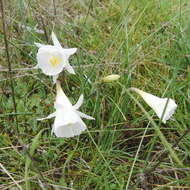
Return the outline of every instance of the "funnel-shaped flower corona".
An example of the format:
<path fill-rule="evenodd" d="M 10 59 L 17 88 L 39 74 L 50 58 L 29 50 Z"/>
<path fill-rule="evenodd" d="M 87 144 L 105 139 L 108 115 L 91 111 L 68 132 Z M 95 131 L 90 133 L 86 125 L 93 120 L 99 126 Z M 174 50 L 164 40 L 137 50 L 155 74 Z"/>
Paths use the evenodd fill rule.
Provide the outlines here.
<path fill-rule="evenodd" d="M 78 110 L 82 104 L 83 102 L 83 95 L 81 95 L 79 99 L 75 105 L 73 106 L 67 97 L 64 93 L 62 89 L 59 81 L 56 82 L 57 93 L 56 100 L 54 106 L 56 110 L 56 111 L 45 118 L 39 119 L 37 120 L 51 119 L 49 118 L 55 117 L 55 120 L 53 125 L 52 132 L 58 137 L 63 137 L 67 138 L 72 137 L 79 135 L 86 129 L 86 125 L 85 124 L 82 120 L 81 118 L 85 118 L 90 120 L 94 120 L 94 118 L 83 113 L 79 111 Z"/>
<path fill-rule="evenodd" d="M 137 93 L 141 96 L 144 100 L 154 111 L 159 118 L 163 120 L 162 121 L 163 123 L 167 123 L 165 122 L 170 119 L 170 118 L 173 114 L 175 111 L 177 107 L 177 105 L 173 99 L 167 98 L 160 98 L 136 88 L 130 88 L 129 90 L 135 91 Z"/>
<path fill-rule="evenodd" d="M 76 74 L 75 73 L 71 65 L 70 65 L 68 60 L 69 60 L 70 55 L 74 54 L 77 50 L 77 48 L 73 48 L 67 49 L 62 48 L 62 47 L 54 33 L 52 31 L 52 36 L 51 34 L 52 40 L 54 45 L 46 45 L 38 43 L 35 43 L 36 46 L 40 48 L 39 49 L 37 53 L 37 63 L 36 67 L 41 69 L 44 74 L 51 76 L 53 76 L 54 83 L 58 77 L 58 74 L 63 71 L 64 67 L 69 73 L 74 74 Z"/>

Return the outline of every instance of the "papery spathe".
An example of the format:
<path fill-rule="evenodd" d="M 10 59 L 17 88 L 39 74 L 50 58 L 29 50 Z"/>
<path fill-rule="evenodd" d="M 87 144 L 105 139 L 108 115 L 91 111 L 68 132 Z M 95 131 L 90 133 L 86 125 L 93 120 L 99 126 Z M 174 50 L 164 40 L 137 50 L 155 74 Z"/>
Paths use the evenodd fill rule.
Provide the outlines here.
<path fill-rule="evenodd" d="M 55 106 L 56 111 L 45 118 L 39 119 L 37 120 L 51 119 L 49 118 L 55 117 L 55 120 L 53 125 L 52 132 L 58 137 L 63 137 L 67 138 L 72 137 L 79 135 L 87 128 L 85 123 L 83 122 L 81 118 L 85 118 L 90 120 L 94 120 L 94 118 L 83 113 L 79 111 L 78 110 L 82 104 L 83 102 L 83 95 L 81 95 L 79 99 L 75 105 L 73 106 L 61 88 L 59 81 L 58 80 L 56 84 L 57 90 L 57 94 L 55 103 L 54 108 Z"/>
<path fill-rule="evenodd" d="M 112 74 L 107 76 L 103 78 L 102 77 L 102 82 L 108 83 L 111 82 L 118 80 L 120 77 L 120 75 L 116 74 Z"/>
<path fill-rule="evenodd" d="M 170 119 L 170 118 L 173 114 L 175 111 L 177 107 L 177 105 L 173 99 L 167 98 L 160 98 L 151 94 L 145 92 L 139 89 L 135 88 L 130 88 L 129 90 L 135 91 L 137 93 L 141 96 L 144 100 L 154 111 L 159 118 L 163 120 L 162 121 L 163 123 L 167 123 L 165 122 Z"/>

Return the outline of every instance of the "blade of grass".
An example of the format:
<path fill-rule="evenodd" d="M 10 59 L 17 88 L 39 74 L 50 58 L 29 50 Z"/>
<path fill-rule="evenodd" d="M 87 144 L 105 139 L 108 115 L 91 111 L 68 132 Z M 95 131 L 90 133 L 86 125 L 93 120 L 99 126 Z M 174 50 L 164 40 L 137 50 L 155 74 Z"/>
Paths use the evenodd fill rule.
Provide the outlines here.
<path fill-rule="evenodd" d="M 0 166 L 4 172 L 8 175 L 15 185 L 21 190 L 23 190 L 21 186 L 16 182 L 18 181 L 15 181 L 15 180 L 12 176 L 2 164 L 0 162 Z"/>
<path fill-rule="evenodd" d="M 106 165 L 110 171 L 114 178 L 116 182 L 119 186 L 120 188 L 121 186 L 121 185 L 119 181 L 115 175 L 109 164 L 102 153 L 98 146 L 94 140 L 90 132 L 90 131 L 87 130 L 89 136 L 96 148 L 100 155 L 104 161 Z"/>
<path fill-rule="evenodd" d="M 31 145 L 29 152 L 30 158 L 29 156 L 26 157 L 25 168 L 25 177 L 24 175 L 25 180 L 25 184 L 26 190 L 30 190 L 31 188 L 29 178 L 29 168 L 32 161 L 31 161 L 30 157 L 32 156 L 33 156 L 34 153 L 39 144 L 39 142 L 41 135 L 44 130 L 45 130 L 47 129 L 42 129 L 34 138 Z"/>
<path fill-rule="evenodd" d="M 150 121 L 145 129 L 140 142 L 138 148 L 136 152 L 135 157 L 132 164 L 128 178 L 126 188 L 126 190 L 128 190 L 128 189 L 130 182 L 131 177 L 133 172 L 136 161 L 137 161 L 140 150 L 145 136 L 147 132 L 148 128 L 150 124 Z"/>

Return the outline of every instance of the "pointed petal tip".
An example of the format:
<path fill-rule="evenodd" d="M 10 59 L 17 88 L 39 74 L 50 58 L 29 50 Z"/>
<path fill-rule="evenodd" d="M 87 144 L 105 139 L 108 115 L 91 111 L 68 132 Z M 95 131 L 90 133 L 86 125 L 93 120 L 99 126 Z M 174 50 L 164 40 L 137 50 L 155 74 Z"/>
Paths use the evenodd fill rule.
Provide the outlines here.
<path fill-rule="evenodd" d="M 66 49 L 63 49 L 63 53 L 67 54 L 69 56 L 75 54 L 77 50 L 77 48 L 70 48 Z"/>
<path fill-rule="evenodd" d="M 39 48 L 43 46 L 43 44 L 35 42 L 33 43 Z"/>
<path fill-rule="evenodd" d="M 79 111 L 76 111 L 76 112 L 80 117 L 90 120 L 94 120 L 96 119 L 92 117 Z"/>
<path fill-rule="evenodd" d="M 78 110 L 81 106 L 83 104 L 84 98 L 83 94 L 81 94 L 77 102 L 73 107 L 75 110 Z"/>
<path fill-rule="evenodd" d="M 39 69 L 39 65 L 38 64 L 34 66 L 33 69 Z"/>
<path fill-rule="evenodd" d="M 76 75 L 75 71 L 74 70 L 72 71 L 67 69 L 67 71 L 71 74 Z"/>
<path fill-rule="evenodd" d="M 52 113 L 46 117 L 44 118 L 38 118 L 37 121 L 40 121 L 53 118 L 54 117 L 56 117 L 56 112 L 54 112 Z"/>
<path fill-rule="evenodd" d="M 68 63 L 65 67 L 65 71 L 66 69 L 70 74 L 74 74 L 75 75 L 76 74 L 72 66 Z"/>
<path fill-rule="evenodd" d="M 55 46 L 59 48 L 62 48 L 61 45 L 54 32 L 52 31 L 51 37 L 54 45 Z"/>
<path fill-rule="evenodd" d="M 77 49 L 78 48 L 72 48 L 73 50 L 73 54 L 76 53 Z"/>
<path fill-rule="evenodd" d="M 82 104 L 84 100 L 84 95 L 82 93 L 79 98 L 79 99 L 81 103 Z"/>
<path fill-rule="evenodd" d="M 48 119 L 46 118 L 39 118 L 35 120 L 39 121 L 42 121 Z"/>

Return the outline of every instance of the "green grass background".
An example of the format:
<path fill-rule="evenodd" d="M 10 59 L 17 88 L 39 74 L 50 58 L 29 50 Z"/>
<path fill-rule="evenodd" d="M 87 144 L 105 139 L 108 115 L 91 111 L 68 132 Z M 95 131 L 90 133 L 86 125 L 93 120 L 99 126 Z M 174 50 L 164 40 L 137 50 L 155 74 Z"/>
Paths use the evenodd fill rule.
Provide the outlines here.
<path fill-rule="evenodd" d="M 9 44 L 9 50 L 12 68 L 17 70 L 12 73 L 17 109 L 17 113 L 14 113 L 9 76 L 7 70 L 8 66 L 3 38 L 2 19 L 0 27 L 0 128 L 0 189 L 5 190 L 15 187 L 25 190 L 59 190 L 63 189 L 86 190 L 136 190 L 144 189 L 153 190 L 190 189 L 190 133 L 184 137 L 177 147 L 173 148 L 175 156 L 170 153 L 166 155 L 162 162 L 156 169 L 145 176 L 145 171 L 156 163 L 160 154 L 168 147 L 176 143 L 185 130 L 190 127 L 190 21 L 190 0 L 74 0 L 56 0 L 52 1 L 44 0 L 13 0 L 4 2 L 4 6 L 7 36 Z M 95 117 L 95 121 L 84 120 L 88 128 L 81 136 L 67 139 L 51 136 L 52 120 L 40 122 L 35 119 L 45 116 L 54 111 L 55 88 L 50 77 L 46 76 L 39 70 L 22 70 L 22 68 L 30 68 L 36 65 L 36 56 L 37 48 L 33 42 L 39 42 L 47 44 L 52 44 L 50 36 L 53 29 L 63 47 L 78 47 L 77 53 L 71 57 L 70 62 L 74 67 L 77 75 L 71 75 L 64 71 L 59 77 L 63 90 L 74 104 L 83 92 L 85 99 L 81 111 Z M 126 93 L 125 89 L 133 86 L 160 97 L 172 97 L 178 105 L 177 111 L 166 125 L 160 124 L 159 120 L 141 98 L 133 94 L 134 97 L 147 112 L 143 112 L 136 102 Z M 120 74 L 119 82 L 115 82 L 108 84 L 101 83 L 101 78 L 110 74 Z M 155 128 L 153 120 L 167 141 L 163 142 Z M 35 31 L 35 27 L 44 31 L 46 34 L 40 34 Z M 176 162 L 174 156 L 182 162 L 182 166 Z M 22 26 L 28 26 L 30 29 Z"/>

